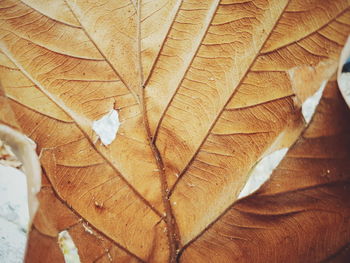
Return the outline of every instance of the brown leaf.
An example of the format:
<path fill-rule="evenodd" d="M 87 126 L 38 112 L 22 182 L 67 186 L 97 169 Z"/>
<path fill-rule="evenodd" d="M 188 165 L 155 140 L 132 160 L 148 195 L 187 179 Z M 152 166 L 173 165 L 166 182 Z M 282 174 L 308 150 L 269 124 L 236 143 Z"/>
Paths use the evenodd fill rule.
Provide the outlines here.
<path fill-rule="evenodd" d="M 31 238 L 49 247 L 48 258 L 56 254 L 57 248 L 52 242 L 59 232 L 67 229 L 75 242 L 82 262 L 133 262 L 175 262 L 182 252 L 181 260 L 195 262 L 210 262 L 214 256 L 223 256 L 222 261 L 245 260 L 257 261 L 261 252 L 270 255 L 271 260 L 287 259 L 285 251 L 295 251 L 304 245 L 306 250 L 297 260 L 322 260 L 345 245 L 345 235 L 340 227 L 334 230 L 334 240 L 317 243 L 309 239 L 318 235 L 320 227 L 339 223 L 339 217 L 333 217 L 324 212 L 325 222 L 310 224 L 309 216 L 318 216 L 319 210 L 304 214 L 316 204 L 298 192 L 311 191 L 310 195 L 326 199 L 317 208 L 341 203 L 346 194 L 335 192 L 338 182 L 335 178 L 330 190 L 302 185 L 313 182 L 303 179 L 328 163 L 338 171 L 346 164 L 334 162 L 334 158 L 345 158 L 349 152 L 331 148 L 335 139 L 326 143 L 309 138 L 324 132 L 327 138 L 343 131 L 343 119 L 329 118 L 330 127 L 325 128 L 318 118 L 334 108 L 320 108 L 311 125 L 282 164 L 289 163 L 291 172 L 298 168 L 298 183 L 285 176 L 280 190 L 287 193 L 271 197 L 260 197 L 261 192 L 235 203 L 254 166 L 263 157 L 279 149 L 292 146 L 306 125 L 300 107 L 335 73 L 341 50 L 350 32 L 350 3 L 346 0 L 290 0 L 220 0 L 183 1 L 167 0 L 146 1 L 28 0 L 2 0 L 0 4 L 0 77 L 16 119 L 25 133 L 37 143 L 37 149 L 45 175 L 40 196 L 42 206 L 35 220 Z M 231 209 L 239 214 L 233 216 L 242 226 L 251 224 L 253 219 L 276 225 L 277 229 L 261 230 L 267 248 L 260 252 L 254 240 L 242 250 L 234 249 L 237 236 L 226 222 Z M 319 165 L 298 167 L 305 162 L 287 161 L 300 143 L 304 144 L 302 158 L 318 156 L 318 147 L 329 149 Z M 247 213 L 241 217 L 239 207 L 257 208 L 264 210 L 275 209 L 288 215 L 274 222 L 275 214 L 267 220 Z M 284 248 L 271 255 L 271 250 L 280 237 L 271 238 L 282 226 L 287 229 L 295 229 L 297 238 L 291 243 L 295 235 L 289 234 Z M 32 242 L 26 259 L 37 258 L 37 249 Z M 308 235 L 302 235 L 294 222 L 304 221 Z M 334 207 L 334 215 L 349 216 L 349 211 Z M 257 233 L 243 232 L 239 238 L 249 240 Z M 283 201 L 276 209 L 271 207 L 279 197 Z M 207 235 L 217 242 L 207 247 Z M 9 111 L 2 108 L 0 113 L 8 118 Z M 264 189 L 278 178 L 276 174 Z M 307 250 L 313 243 L 315 247 L 312 253 Z M 295 209 L 299 221 L 293 219 Z M 296 191 L 286 191 L 294 186 Z"/>
<path fill-rule="evenodd" d="M 193 243 L 188 245 L 181 258 L 181 262 L 319 262 L 338 252 L 342 248 L 348 244 L 350 238 L 349 221 L 350 208 L 349 204 L 350 170 L 349 164 L 350 156 L 350 128 L 349 121 L 345 122 L 349 112 L 337 88 L 336 82 L 332 80 L 326 89 L 318 110 L 311 124 L 294 146 L 290 149 L 285 158 L 273 174 L 270 180 L 265 184 L 254 194 L 237 202 L 226 211 L 215 223 L 211 225 Z"/>
<path fill-rule="evenodd" d="M 40 202 L 40 206 L 33 224 L 33 229 L 30 233 L 30 243 L 33 238 L 39 240 L 31 242 L 44 242 L 39 246 L 28 246 L 26 258 L 26 262 L 47 262 L 49 255 L 56 255 L 58 246 L 57 239 L 59 232 L 67 229 L 77 247 L 81 262 L 110 262 L 112 259 L 115 262 L 139 262 L 136 258 L 130 255 L 114 244 L 112 240 L 106 239 L 106 237 L 100 235 L 85 222 L 75 213 L 68 208 L 67 204 L 65 204 L 57 197 L 48 184 L 45 184 L 46 178 L 44 175 L 43 180 L 44 184 L 39 195 Z M 55 243 L 46 248 L 47 256 L 37 258 L 36 254 L 41 253 L 34 250 L 44 248 L 40 246 L 48 246 L 49 240 L 55 240 Z M 54 263 L 62 261 L 60 252 L 59 258 L 53 258 Z"/>
<path fill-rule="evenodd" d="M 49 236 L 45 236 L 35 229 L 33 229 L 30 234 L 29 238 L 28 243 L 26 258 L 25 262 L 29 263 L 56 262 L 64 262 L 63 255 L 60 250 L 57 241 L 57 239 Z"/>

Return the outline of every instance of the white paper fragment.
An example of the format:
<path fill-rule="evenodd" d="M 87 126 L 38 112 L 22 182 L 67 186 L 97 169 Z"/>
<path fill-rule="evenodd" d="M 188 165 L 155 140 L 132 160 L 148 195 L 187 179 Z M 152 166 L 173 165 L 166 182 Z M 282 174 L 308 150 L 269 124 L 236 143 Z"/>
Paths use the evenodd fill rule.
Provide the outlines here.
<path fill-rule="evenodd" d="M 18 226 L 7 220 L 0 217 L 0 262 L 7 263 L 19 263 L 24 262 L 23 258 L 24 258 L 25 249 L 26 245 L 26 233 L 18 229 Z"/>
<path fill-rule="evenodd" d="M 316 108 L 319 103 L 323 93 L 325 86 L 326 88 L 327 81 L 323 81 L 325 82 L 322 82 L 321 86 L 313 95 L 306 99 L 302 105 L 302 113 L 307 124 L 308 123 L 311 121 L 311 120 L 315 112 Z"/>
<path fill-rule="evenodd" d="M 268 155 L 262 158 L 251 171 L 248 179 L 245 185 L 239 194 L 238 199 L 242 198 L 250 194 L 259 189 L 261 185 L 269 179 L 273 171 L 278 165 L 287 153 L 288 148 L 282 148 L 282 149 L 275 151 Z"/>
<path fill-rule="evenodd" d="M 41 168 L 39 160 L 34 147 L 35 143 L 19 132 L 7 126 L 0 124 L 0 139 L 6 144 L 10 146 L 12 151 L 23 165 L 23 169 L 26 175 L 27 183 L 28 203 L 30 224 L 34 217 L 36 211 L 39 205 L 36 195 L 40 190 L 41 186 Z"/>
<path fill-rule="evenodd" d="M 75 245 L 68 231 L 64 230 L 65 231 L 61 231 L 58 236 L 58 242 L 61 250 L 64 256 L 65 262 L 68 263 L 80 263 L 80 259 L 78 254 L 78 250 Z"/>
<path fill-rule="evenodd" d="M 27 200 L 27 185 L 26 176 L 19 170 L 12 167 L 7 167 L 0 164 L 0 217 L 4 218 L 9 221 L 17 225 L 21 229 L 22 229 L 25 233 L 28 227 L 29 217 L 28 205 Z"/>
<path fill-rule="evenodd" d="M 13 263 L 23 262 L 23 257 L 24 257 L 29 219 L 29 215 L 27 195 L 27 189 L 26 176 L 19 170 L 12 167 L 0 165 L 0 262 Z"/>
<path fill-rule="evenodd" d="M 106 146 L 112 143 L 115 138 L 120 125 L 118 113 L 117 111 L 113 109 L 107 114 L 100 119 L 93 122 L 92 128 L 101 140 L 102 144 Z"/>

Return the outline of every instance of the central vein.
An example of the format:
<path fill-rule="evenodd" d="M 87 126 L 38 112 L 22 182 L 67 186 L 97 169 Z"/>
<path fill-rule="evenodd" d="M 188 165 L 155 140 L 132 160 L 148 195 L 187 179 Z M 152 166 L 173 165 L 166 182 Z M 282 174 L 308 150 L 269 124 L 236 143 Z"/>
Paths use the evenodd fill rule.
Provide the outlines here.
<path fill-rule="evenodd" d="M 143 122 L 145 130 L 147 135 L 148 141 L 154 157 L 159 172 L 161 187 L 161 194 L 164 207 L 165 211 L 163 220 L 164 219 L 166 224 L 167 230 L 167 234 L 169 245 L 169 263 L 175 263 L 177 260 L 177 256 L 179 249 L 179 243 L 180 245 L 179 237 L 176 225 L 176 221 L 174 216 L 172 210 L 171 204 L 169 198 L 169 190 L 163 161 L 160 153 L 156 145 L 156 142 L 152 139 L 152 135 L 150 130 L 146 108 L 145 102 L 143 71 L 142 65 L 141 50 L 141 0 L 138 0 L 137 4 L 138 34 L 138 40 L 139 74 L 139 85 L 138 100 L 143 118 Z"/>

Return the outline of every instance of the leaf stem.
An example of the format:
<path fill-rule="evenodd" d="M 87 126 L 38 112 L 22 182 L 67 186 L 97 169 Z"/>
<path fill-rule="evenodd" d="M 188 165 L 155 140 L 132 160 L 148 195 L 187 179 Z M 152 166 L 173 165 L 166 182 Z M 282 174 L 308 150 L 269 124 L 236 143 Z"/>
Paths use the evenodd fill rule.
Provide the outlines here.
<path fill-rule="evenodd" d="M 175 218 L 172 211 L 171 204 L 169 198 L 169 193 L 170 193 L 168 185 L 166 178 L 164 164 L 162 160 L 161 155 L 156 145 L 152 140 L 152 136 L 150 130 L 147 116 L 145 106 L 143 102 L 144 92 L 142 92 L 142 100 L 141 100 L 143 116 L 143 120 L 148 139 L 154 157 L 157 164 L 157 168 L 159 171 L 161 186 L 162 199 L 165 210 L 165 214 L 164 217 L 167 228 L 167 232 L 170 251 L 169 256 L 169 262 L 174 263 L 177 261 L 177 256 L 179 249 L 179 237 L 177 229 L 176 224 Z"/>
<path fill-rule="evenodd" d="M 146 110 L 145 99 L 145 90 L 143 84 L 143 72 L 141 54 L 141 1 L 137 1 L 138 27 L 138 44 L 139 66 L 140 81 L 139 102 L 143 119 L 143 121 L 149 144 L 159 171 L 161 187 L 161 191 L 162 199 L 165 211 L 164 218 L 166 224 L 167 230 L 167 234 L 169 246 L 169 262 L 173 263 L 177 262 L 178 253 L 179 249 L 179 236 L 174 215 L 173 214 L 171 204 L 169 198 L 169 189 L 166 177 L 165 172 L 164 164 L 160 153 L 157 147 L 155 142 L 152 138 L 152 134 L 150 128 L 147 114 Z"/>

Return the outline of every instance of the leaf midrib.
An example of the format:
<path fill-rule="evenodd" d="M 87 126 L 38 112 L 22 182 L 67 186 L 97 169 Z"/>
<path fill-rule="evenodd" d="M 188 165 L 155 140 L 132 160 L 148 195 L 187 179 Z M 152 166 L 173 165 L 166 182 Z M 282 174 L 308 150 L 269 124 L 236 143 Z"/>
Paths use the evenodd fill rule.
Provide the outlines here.
<path fill-rule="evenodd" d="M 169 245 L 169 263 L 175 263 L 179 246 L 179 234 L 177 230 L 177 226 L 176 219 L 173 213 L 171 203 L 169 199 L 168 194 L 169 193 L 167 180 L 164 169 L 164 164 L 160 152 L 152 138 L 152 136 L 149 124 L 148 117 L 146 109 L 146 103 L 144 88 L 143 84 L 144 82 L 143 69 L 142 65 L 141 48 L 141 1 L 137 1 L 137 17 L 138 21 L 137 25 L 138 41 L 138 63 L 139 69 L 140 97 L 140 110 L 142 114 L 144 127 L 151 150 L 156 164 L 159 171 L 159 176 L 161 187 L 161 196 L 165 211 L 164 219 L 167 227 L 167 234 Z"/>

